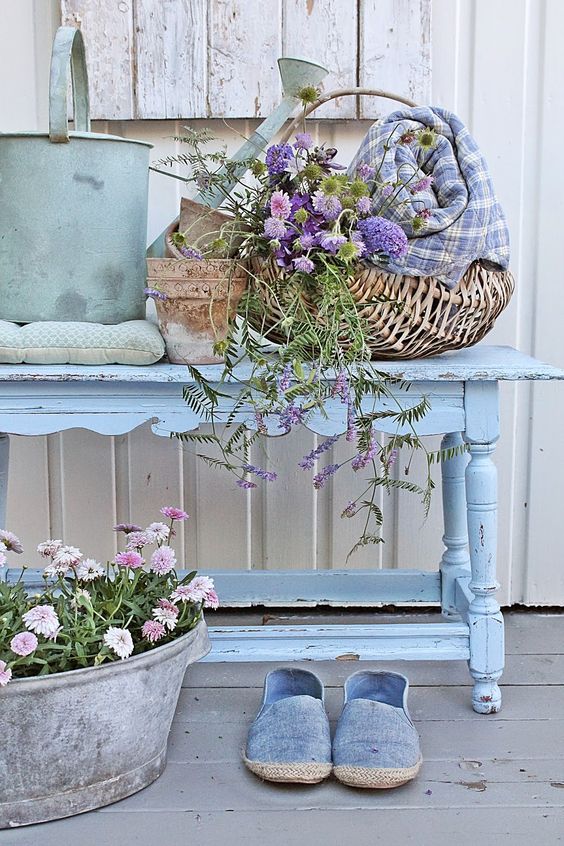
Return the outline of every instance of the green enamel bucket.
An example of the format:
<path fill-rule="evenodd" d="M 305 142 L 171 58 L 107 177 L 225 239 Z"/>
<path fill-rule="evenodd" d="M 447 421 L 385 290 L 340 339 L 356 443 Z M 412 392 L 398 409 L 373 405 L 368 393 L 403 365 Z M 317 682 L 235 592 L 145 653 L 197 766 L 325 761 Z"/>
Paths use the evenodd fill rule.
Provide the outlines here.
<path fill-rule="evenodd" d="M 56 33 L 51 60 L 49 118 L 49 132 L 0 133 L 0 319 L 23 323 L 35 321 L 84 321 L 111 324 L 145 317 L 146 240 L 149 160 L 150 143 L 90 132 L 88 84 L 83 38 L 79 29 L 61 26 Z M 72 74 L 75 131 L 68 131 L 67 96 L 70 70 Z"/>

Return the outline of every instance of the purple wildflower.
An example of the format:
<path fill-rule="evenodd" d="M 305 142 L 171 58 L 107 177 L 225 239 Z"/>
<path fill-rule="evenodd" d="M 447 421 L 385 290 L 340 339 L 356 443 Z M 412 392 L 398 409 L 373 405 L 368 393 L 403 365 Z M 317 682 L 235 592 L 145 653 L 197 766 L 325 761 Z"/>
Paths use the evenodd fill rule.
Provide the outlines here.
<path fill-rule="evenodd" d="M 313 140 L 311 134 L 306 132 L 301 133 L 296 133 L 296 140 L 294 144 L 294 147 L 299 150 L 309 150 L 313 145 Z"/>
<path fill-rule="evenodd" d="M 352 517 L 356 515 L 358 508 L 358 504 L 354 501 L 349 501 L 347 505 L 341 514 L 341 517 Z"/>
<path fill-rule="evenodd" d="M 320 241 L 320 246 L 325 250 L 333 255 L 335 255 L 340 247 L 347 241 L 346 237 L 342 235 L 333 233 L 328 233 L 321 236 Z M 366 222 L 365 220 L 360 222 Z M 371 218 L 366 219 L 370 220 Z"/>
<path fill-rule="evenodd" d="M 284 221 L 274 217 L 270 217 L 265 220 L 263 236 L 268 238 L 277 240 L 284 237 L 287 233 L 287 230 Z"/>
<path fill-rule="evenodd" d="M 360 220 L 357 225 L 369 254 L 382 252 L 393 258 L 400 258 L 406 255 L 408 243 L 406 234 L 397 224 L 382 217 L 377 216 Z"/>
<path fill-rule="evenodd" d="M 293 425 L 298 425 L 303 423 L 305 413 L 303 408 L 295 406 L 292 401 L 280 414 L 279 423 L 279 428 L 284 430 L 286 433 L 290 432 Z"/>
<path fill-rule="evenodd" d="M 433 182 L 433 176 L 429 175 L 421 179 L 412 186 L 410 190 L 412 194 L 414 194 L 428 190 Z"/>
<path fill-rule="evenodd" d="M 326 195 L 321 191 L 317 191 L 313 194 L 312 201 L 314 209 L 322 215 L 325 220 L 332 221 L 337 219 L 342 210 L 342 205 L 340 201 L 336 196 L 330 195 Z"/>
<path fill-rule="evenodd" d="M 315 244 L 316 239 L 314 235 L 306 233 L 302 235 L 299 239 L 300 246 L 304 250 L 308 250 L 312 248 Z"/>
<path fill-rule="evenodd" d="M 369 442 L 366 452 L 357 454 L 351 463 L 352 469 L 357 472 L 360 469 L 364 469 L 371 460 L 373 460 L 378 448 L 375 431 L 371 430 Z"/>
<path fill-rule="evenodd" d="M 292 147 L 288 144 L 271 145 L 267 150 L 265 159 L 268 170 L 271 175 L 282 173 L 285 171 L 289 161 L 293 158 L 294 154 Z"/>
<path fill-rule="evenodd" d="M 350 235 L 351 242 L 357 247 L 358 253 L 359 258 L 365 255 L 366 251 L 366 246 L 362 237 L 358 231 L 353 230 Z"/>
<path fill-rule="evenodd" d="M 203 256 L 201 252 L 193 248 L 190 248 L 183 245 L 179 249 L 182 254 L 185 258 L 197 260 L 203 260 Z"/>
<path fill-rule="evenodd" d="M 392 184 L 386 184 L 383 188 L 381 192 L 381 197 L 386 198 L 390 197 L 393 192 L 394 188 Z"/>
<path fill-rule="evenodd" d="M 238 479 L 236 483 L 239 487 L 246 490 L 247 489 L 253 489 L 257 487 L 257 485 L 253 482 L 246 480 L 242 479 Z"/>
<path fill-rule="evenodd" d="M 257 431 L 261 434 L 267 434 L 267 427 L 262 413 L 258 411 L 255 411 L 255 420 Z"/>
<path fill-rule="evenodd" d="M 366 163 L 361 163 L 357 169 L 357 177 L 363 181 L 367 182 L 372 179 L 375 173 L 375 168 L 371 166 Z"/>
<path fill-rule="evenodd" d="M 327 466 L 313 477 L 313 485 L 315 489 L 319 489 L 323 488 L 326 482 L 330 477 L 336 473 L 340 466 L 339 464 L 333 464 Z"/>
<path fill-rule="evenodd" d="M 350 443 L 356 439 L 357 433 L 357 429 L 352 400 L 349 395 L 349 398 L 347 404 L 347 424 L 346 441 Z"/>
<path fill-rule="evenodd" d="M 425 220 L 429 219 L 432 215 L 433 214 L 432 209 L 428 208 L 424 208 L 418 212 L 419 217 Z"/>
<path fill-rule="evenodd" d="M 330 394 L 334 397 L 339 396 L 343 402 L 347 402 L 350 392 L 348 378 L 344 369 L 340 369 Z"/>
<path fill-rule="evenodd" d="M 302 272 L 308 273 L 312 273 L 315 267 L 314 262 L 310 259 L 304 256 L 300 256 L 300 257 L 293 259 L 293 263 L 296 270 Z"/>
<path fill-rule="evenodd" d="M 360 215 L 366 215 L 370 214 L 372 201 L 369 197 L 362 197 L 357 200 L 356 207 L 357 213 Z"/>
<path fill-rule="evenodd" d="M 279 380 L 278 385 L 278 393 L 281 394 L 288 390 L 290 386 L 291 382 L 291 378 L 293 370 L 291 363 L 287 363 L 284 368 Z"/>
<path fill-rule="evenodd" d="M 311 469 L 318 457 L 328 450 L 338 441 L 339 437 L 338 435 L 334 435 L 325 440 L 307 455 L 299 462 L 298 466 L 304 470 Z"/>
<path fill-rule="evenodd" d="M 394 465 L 397 460 L 399 452 L 398 449 L 394 448 L 390 452 L 386 462 L 386 467 L 389 468 Z"/>
<path fill-rule="evenodd" d="M 277 473 L 272 471 L 268 471 L 256 466 L 249 464 L 243 465 L 243 470 L 248 473 L 254 474 L 258 477 L 267 481 L 275 481 L 277 478 Z"/>
<path fill-rule="evenodd" d="M 152 298 L 156 300 L 161 300 L 163 301 L 168 299 L 167 294 L 155 288 L 146 287 L 144 290 L 144 294 L 148 297 Z"/>

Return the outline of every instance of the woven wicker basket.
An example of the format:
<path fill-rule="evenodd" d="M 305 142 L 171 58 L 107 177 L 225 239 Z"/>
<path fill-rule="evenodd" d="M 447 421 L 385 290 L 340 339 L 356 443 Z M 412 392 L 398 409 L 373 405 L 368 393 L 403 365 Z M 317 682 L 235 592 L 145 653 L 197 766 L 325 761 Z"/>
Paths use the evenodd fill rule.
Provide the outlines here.
<path fill-rule="evenodd" d="M 496 319 L 509 302 L 514 289 L 514 281 L 510 272 L 496 269 L 490 263 L 477 261 L 471 265 L 455 288 L 449 290 L 433 277 L 416 277 L 391 274 L 377 268 L 362 265 L 349 283 L 351 293 L 360 307 L 359 312 L 371 326 L 366 339 L 374 359 L 409 359 L 429 356 L 477 344 L 490 330 Z M 250 261 L 253 277 L 252 284 L 263 301 L 265 314 L 259 328 L 269 340 L 280 343 L 285 337 L 276 329 L 283 317 L 284 271 L 269 260 L 254 258 Z M 408 105 L 416 105 L 409 100 L 380 90 L 353 88 L 329 92 L 307 108 L 307 114 L 329 100 L 349 94 L 378 96 L 397 100 Z M 301 116 L 292 122 L 282 140 L 288 140 L 300 126 Z M 347 336 L 344 328 L 342 344 L 347 347 Z M 311 311 L 315 311 L 314 303 L 306 303 Z"/>

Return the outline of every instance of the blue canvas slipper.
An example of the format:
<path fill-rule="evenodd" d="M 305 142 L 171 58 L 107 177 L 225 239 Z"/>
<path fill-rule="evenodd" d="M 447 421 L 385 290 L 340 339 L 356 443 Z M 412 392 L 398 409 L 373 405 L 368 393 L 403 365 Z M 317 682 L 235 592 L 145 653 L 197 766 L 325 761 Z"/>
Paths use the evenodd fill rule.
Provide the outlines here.
<path fill-rule="evenodd" d="M 408 680 L 401 674 L 383 671 L 361 671 L 349 677 L 345 684 L 345 703 L 337 725 L 333 748 L 334 775 L 343 783 L 351 786 L 367 788 L 389 788 L 399 786 L 415 778 L 421 766 L 422 760 L 418 734 L 412 722 L 407 708 Z"/>
<path fill-rule="evenodd" d="M 324 690 L 320 679 L 312 673 L 301 669 L 281 668 L 268 673 L 265 679 L 263 700 L 259 711 L 249 730 L 244 762 L 251 771 L 265 780 L 280 782 L 317 783 L 329 775 L 332 769 L 330 727 L 324 704 Z"/>

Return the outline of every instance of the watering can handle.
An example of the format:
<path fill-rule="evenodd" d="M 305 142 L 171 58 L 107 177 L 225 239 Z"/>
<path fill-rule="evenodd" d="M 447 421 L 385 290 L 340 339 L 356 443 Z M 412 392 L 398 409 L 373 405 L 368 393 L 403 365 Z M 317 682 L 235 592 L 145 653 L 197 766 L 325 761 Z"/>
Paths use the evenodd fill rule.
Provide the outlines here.
<path fill-rule="evenodd" d="M 49 101 L 49 140 L 54 143 L 65 143 L 69 141 L 67 106 L 67 98 L 69 75 L 69 67 L 71 72 L 75 131 L 88 132 L 90 128 L 88 80 L 84 43 L 81 31 L 73 27 L 58 27 L 53 44 L 51 59 Z"/>

